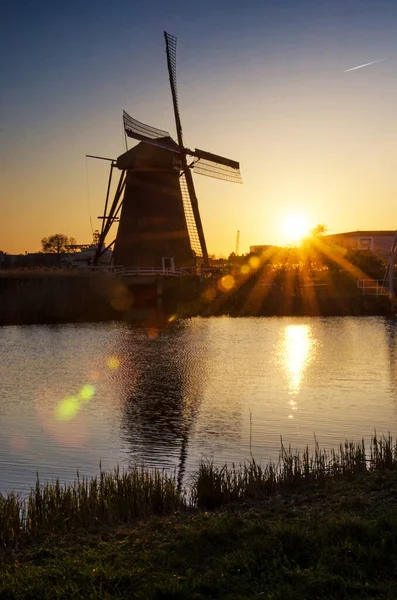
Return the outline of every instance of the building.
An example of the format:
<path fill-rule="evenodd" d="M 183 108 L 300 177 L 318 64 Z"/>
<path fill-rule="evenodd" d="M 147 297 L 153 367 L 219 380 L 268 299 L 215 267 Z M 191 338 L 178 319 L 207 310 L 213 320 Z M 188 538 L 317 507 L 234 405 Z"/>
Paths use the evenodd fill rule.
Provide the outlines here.
<path fill-rule="evenodd" d="M 282 248 L 272 245 L 253 245 L 251 246 L 250 247 L 250 253 L 255 254 L 262 254 L 266 252 L 270 249 L 274 248 L 278 250 Z"/>
<path fill-rule="evenodd" d="M 329 242 L 339 245 L 363 251 L 368 250 L 383 257 L 387 257 L 390 252 L 396 232 L 395 230 L 377 230 L 362 231 L 358 230 L 356 231 L 327 235 L 325 235 L 323 239 Z"/>

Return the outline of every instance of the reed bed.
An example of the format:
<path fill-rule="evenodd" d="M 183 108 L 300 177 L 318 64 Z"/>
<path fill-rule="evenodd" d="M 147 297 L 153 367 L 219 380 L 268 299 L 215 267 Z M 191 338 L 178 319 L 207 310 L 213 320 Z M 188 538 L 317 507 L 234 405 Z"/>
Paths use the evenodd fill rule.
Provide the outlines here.
<path fill-rule="evenodd" d="M 315 439 L 314 455 L 310 453 L 308 445 L 303 452 L 293 452 L 291 446 L 285 447 L 282 440 L 278 463 L 271 462 L 264 466 L 256 462 L 254 458 L 244 464 L 219 467 L 210 462 L 201 463 L 197 473 L 192 476 L 191 501 L 195 507 L 212 509 L 227 504 L 255 498 L 270 494 L 283 489 L 294 489 L 306 484 L 340 478 L 352 478 L 366 472 L 391 470 L 397 468 L 397 440 L 395 443 L 391 435 L 379 437 L 375 434 L 371 438 L 368 451 L 363 438 L 360 442 L 345 442 L 336 449 L 326 450 L 321 448 Z"/>
<path fill-rule="evenodd" d="M 74 483 L 61 485 L 58 479 L 52 483 L 40 484 L 39 479 L 27 498 L 14 494 L 6 496 L 0 495 L 0 550 L 15 546 L 20 542 L 35 538 L 46 533 L 63 532 L 100 525 L 112 526 L 130 522 L 139 517 L 173 512 L 183 505 L 184 499 L 179 491 L 175 477 L 159 471 L 135 467 L 130 471 L 121 473 L 118 467 L 111 474 L 101 470 L 99 475 L 90 479 L 77 477 Z"/>
<path fill-rule="evenodd" d="M 397 442 L 393 442 L 391 435 L 378 439 L 376 435 L 371 438 L 369 452 L 367 453 L 364 440 L 360 442 L 346 442 L 340 445 L 338 450 L 329 450 L 321 449 L 315 440 L 314 454 L 310 454 L 308 445 L 303 452 L 293 452 L 290 445 L 287 449 L 281 440 L 281 448 L 278 463 L 271 462 L 263 466 L 252 459 L 244 464 L 219 467 L 209 462 L 200 464 L 197 474 L 193 475 L 192 500 L 197 507 L 213 509 L 226 504 L 253 499 L 285 489 L 295 489 L 305 484 L 343 477 L 350 478 L 367 471 L 391 469 L 397 467 Z"/>
<path fill-rule="evenodd" d="M 28 267 L 15 268 L 0 269 L 0 278 L 8 279 L 9 278 L 25 278 L 30 279 L 40 277 L 82 277 L 102 275 L 110 275 L 109 271 L 103 270 L 95 271 L 88 269 L 65 268 L 51 267 Z"/>
<path fill-rule="evenodd" d="M 336 450 L 324 450 L 315 442 L 314 454 L 310 454 L 308 447 L 301 453 L 285 447 L 282 443 L 278 462 L 262 466 L 253 459 L 245 464 L 219 467 L 210 462 L 201 462 L 197 472 L 191 476 L 188 495 L 179 488 L 176 476 L 163 472 L 136 467 L 127 472 L 121 472 L 117 467 L 113 472 L 107 473 L 101 470 L 99 476 L 90 479 L 77 477 L 74 483 L 61 485 L 59 480 L 41 485 L 38 479 L 27 499 L 12 493 L 6 496 L 0 495 L 0 551 L 14 548 L 47 533 L 60 533 L 103 525 L 114 526 L 132 521 L 137 518 L 165 514 L 189 508 L 212 509 L 228 504 L 266 496 L 282 490 L 295 490 L 310 483 L 344 478 L 351 479 L 367 472 L 389 471 L 397 468 L 397 444 L 390 435 L 379 437 L 375 434 L 371 439 L 368 450 L 363 442 L 345 442 Z"/>

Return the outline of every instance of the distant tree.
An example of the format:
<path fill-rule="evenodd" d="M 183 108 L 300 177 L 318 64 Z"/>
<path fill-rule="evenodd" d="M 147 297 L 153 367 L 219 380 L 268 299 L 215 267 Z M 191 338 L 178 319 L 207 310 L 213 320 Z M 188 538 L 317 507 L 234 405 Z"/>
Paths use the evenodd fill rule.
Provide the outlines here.
<path fill-rule="evenodd" d="M 380 279 L 384 277 L 385 271 L 387 264 L 385 259 L 368 250 L 358 250 L 352 248 L 347 251 L 345 258 L 353 265 L 359 268 L 368 278 Z"/>
<path fill-rule="evenodd" d="M 331 246 L 330 240 L 324 236 L 328 232 L 328 227 L 323 223 L 317 224 L 303 240 L 302 245 L 302 249 L 304 252 L 304 270 L 318 270 L 319 268 L 326 267 L 329 269 L 335 267 L 334 261 L 331 257 L 331 255 L 335 254 L 334 250 Z"/>
<path fill-rule="evenodd" d="M 321 224 L 317 224 L 311 231 L 311 236 L 317 238 L 323 236 L 327 233 L 328 229 L 328 227 L 323 223 L 319 223 Z"/>
<path fill-rule="evenodd" d="M 75 238 L 67 236 L 63 234 L 55 234 L 41 240 L 42 251 L 45 253 L 63 254 L 69 251 L 67 246 L 71 245 L 76 244 Z"/>

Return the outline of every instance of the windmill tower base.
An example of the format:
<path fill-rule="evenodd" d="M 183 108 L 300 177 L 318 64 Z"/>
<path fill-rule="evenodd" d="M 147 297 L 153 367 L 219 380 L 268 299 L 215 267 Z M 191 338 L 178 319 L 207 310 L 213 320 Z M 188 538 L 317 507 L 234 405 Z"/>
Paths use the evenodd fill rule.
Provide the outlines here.
<path fill-rule="evenodd" d="M 119 157 L 116 164 L 119 168 L 127 171 L 125 191 L 114 252 L 114 264 L 126 267 L 136 267 L 173 270 L 183 267 L 195 267 L 195 261 L 190 242 L 184 211 L 179 179 L 179 169 L 175 168 L 175 157 L 173 152 L 142 142 L 135 147 Z"/>

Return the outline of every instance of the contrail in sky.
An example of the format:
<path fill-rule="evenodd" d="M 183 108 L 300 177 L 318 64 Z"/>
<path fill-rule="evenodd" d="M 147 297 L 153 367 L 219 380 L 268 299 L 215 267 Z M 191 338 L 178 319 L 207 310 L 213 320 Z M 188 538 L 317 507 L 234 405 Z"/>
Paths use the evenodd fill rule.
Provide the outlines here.
<path fill-rule="evenodd" d="M 386 60 L 387 59 L 384 58 L 374 61 L 350 68 L 344 71 L 345 73 L 348 72 L 363 68 Z"/>

